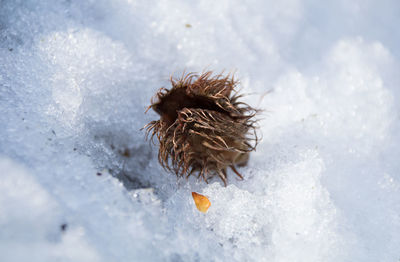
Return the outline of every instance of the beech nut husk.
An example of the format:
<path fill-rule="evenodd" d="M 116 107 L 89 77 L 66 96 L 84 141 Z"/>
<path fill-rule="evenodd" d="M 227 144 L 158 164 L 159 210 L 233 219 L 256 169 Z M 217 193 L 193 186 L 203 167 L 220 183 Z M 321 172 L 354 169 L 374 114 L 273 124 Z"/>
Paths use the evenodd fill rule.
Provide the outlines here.
<path fill-rule="evenodd" d="M 242 97 L 234 90 L 238 83 L 233 76 L 214 75 L 210 72 L 206 72 L 200 75 L 193 73 L 185 74 L 179 79 L 170 78 L 172 89 L 161 88 L 151 100 L 151 104 L 147 110 L 152 109 L 160 115 L 160 119 L 146 124 L 147 137 L 150 135 L 152 140 L 156 137 L 159 143 L 158 160 L 163 167 L 179 176 L 189 177 L 190 175 L 195 174 L 206 182 L 215 175 L 219 176 L 226 186 L 227 180 L 227 167 L 231 168 L 236 175 L 242 179 L 242 175 L 236 170 L 235 166 L 242 166 L 247 164 L 250 152 L 254 150 L 257 144 L 257 137 L 255 116 L 258 111 L 245 103 L 238 101 Z"/>

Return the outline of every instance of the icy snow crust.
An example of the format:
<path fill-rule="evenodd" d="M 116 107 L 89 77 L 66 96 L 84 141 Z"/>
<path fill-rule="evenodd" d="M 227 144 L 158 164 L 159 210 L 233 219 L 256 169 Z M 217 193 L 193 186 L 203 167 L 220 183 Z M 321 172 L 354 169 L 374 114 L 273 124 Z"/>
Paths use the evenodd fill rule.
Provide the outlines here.
<path fill-rule="evenodd" d="M 400 3 L 396 1 L 303 1 L 299 0 L 261 1 L 10 1 L 2 0 L 0 7 L 0 261 L 393 261 L 400 260 L 400 80 L 399 76 L 400 42 Z M 235 70 L 248 103 L 265 110 L 259 125 L 264 138 L 247 166 L 240 169 L 246 180 L 240 182 L 231 174 L 226 188 L 217 179 L 207 185 L 193 179 L 179 180 L 164 171 L 157 162 L 157 148 L 145 141 L 142 127 L 157 115 L 152 112 L 143 114 L 157 88 L 168 87 L 168 78 L 173 73 L 178 76 L 184 71 L 201 71 L 206 68 L 219 72 Z M 207 214 L 197 212 L 191 196 L 192 190 L 207 195 L 212 204 Z"/>

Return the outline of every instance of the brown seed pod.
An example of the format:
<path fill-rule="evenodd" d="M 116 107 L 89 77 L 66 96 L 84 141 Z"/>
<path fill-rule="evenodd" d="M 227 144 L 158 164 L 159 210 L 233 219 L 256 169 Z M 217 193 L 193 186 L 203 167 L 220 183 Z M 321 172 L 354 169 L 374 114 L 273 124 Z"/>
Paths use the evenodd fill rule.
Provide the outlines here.
<path fill-rule="evenodd" d="M 218 75 L 212 76 L 212 72 L 207 72 L 200 75 L 192 73 L 184 75 L 179 79 L 171 79 L 172 89 L 161 88 L 156 94 L 147 110 L 151 108 L 160 115 L 160 120 L 153 121 L 146 125 L 147 135 L 151 132 L 151 140 L 156 136 L 160 144 L 158 158 L 161 165 L 166 169 L 172 171 L 178 176 L 189 177 L 194 172 L 206 182 L 215 175 L 219 176 L 226 186 L 227 178 L 227 167 L 231 168 L 238 177 L 243 178 L 240 173 L 236 170 L 235 165 L 241 166 L 246 165 L 250 152 L 254 150 L 257 143 L 257 137 L 254 116 L 258 111 L 248 105 L 237 100 L 241 97 L 234 89 L 238 83 L 233 77 Z"/>

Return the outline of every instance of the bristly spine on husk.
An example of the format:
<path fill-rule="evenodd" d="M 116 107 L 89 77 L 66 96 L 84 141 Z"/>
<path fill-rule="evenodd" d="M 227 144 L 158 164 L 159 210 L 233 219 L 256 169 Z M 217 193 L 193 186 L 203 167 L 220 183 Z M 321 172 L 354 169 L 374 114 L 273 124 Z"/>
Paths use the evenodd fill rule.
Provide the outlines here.
<path fill-rule="evenodd" d="M 240 173 L 236 170 L 235 165 L 246 165 L 250 152 L 254 150 L 257 144 L 256 125 L 255 117 L 257 110 L 246 104 L 238 101 L 240 97 L 234 89 L 238 83 L 233 77 L 218 75 L 212 76 L 212 72 L 207 72 L 200 75 L 192 73 L 184 75 L 179 79 L 171 79 L 172 89 L 161 88 L 152 100 L 148 109 L 153 108 L 160 116 L 160 120 L 150 122 L 146 127 L 147 135 L 151 134 L 151 140 L 156 136 L 160 144 L 158 158 L 161 165 L 166 169 L 173 172 L 178 176 L 188 177 L 194 173 L 206 181 L 215 175 L 219 176 L 226 186 L 227 178 L 227 167 L 231 168 L 238 177 L 243 178 Z"/>

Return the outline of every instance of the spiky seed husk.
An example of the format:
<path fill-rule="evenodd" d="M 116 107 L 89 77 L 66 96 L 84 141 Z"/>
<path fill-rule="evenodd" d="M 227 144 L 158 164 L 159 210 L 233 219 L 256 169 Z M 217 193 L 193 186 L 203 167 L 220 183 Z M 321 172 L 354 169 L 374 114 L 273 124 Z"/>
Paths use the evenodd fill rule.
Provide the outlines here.
<path fill-rule="evenodd" d="M 236 175 L 242 178 L 241 174 L 236 170 L 235 165 L 246 165 L 250 152 L 256 149 L 257 139 L 254 117 L 258 111 L 244 103 L 238 101 L 240 97 L 234 89 L 237 83 L 231 75 L 224 76 L 220 75 L 212 76 L 212 72 L 207 72 L 200 75 L 192 73 L 184 75 L 179 79 L 170 78 L 172 89 L 161 88 L 152 100 L 148 109 L 152 108 L 161 118 L 146 125 L 147 135 L 151 134 L 151 140 L 156 136 L 160 144 L 158 158 L 161 165 L 166 169 L 172 171 L 178 176 L 188 177 L 194 174 L 206 181 L 215 175 L 219 176 L 226 186 L 227 178 L 227 168 L 230 167 Z"/>

